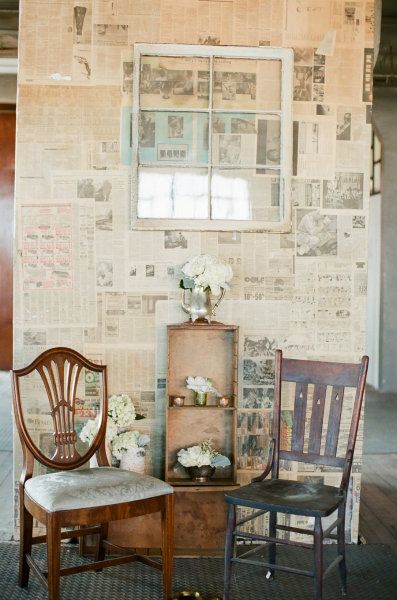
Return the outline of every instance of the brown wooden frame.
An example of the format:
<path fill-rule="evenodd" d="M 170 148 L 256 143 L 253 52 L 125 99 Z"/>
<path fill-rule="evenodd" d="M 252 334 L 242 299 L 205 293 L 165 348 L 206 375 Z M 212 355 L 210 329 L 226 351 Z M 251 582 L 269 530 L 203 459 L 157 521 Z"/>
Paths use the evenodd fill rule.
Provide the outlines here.
<path fill-rule="evenodd" d="M 289 359 L 283 358 L 281 349 L 275 351 L 275 388 L 272 438 L 270 442 L 268 462 L 264 471 L 260 476 L 253 479 L 251 484 L 224 496 L 229 506 L 225 550 L 224 600 L 229 600 L 229 594 L 232 563 L 246 562 L 268 568 L 269 577 L 274 577 L 274 569 L 313 577 L 315 585 L 315 600 L 322 600 L 323 577 L 338 564 L 342 590 L 346 594 L 345 525 L 346 500 L 363 399 L 369 358 L 365 355 L 359 364 Z M 273 480 L 279 478 L 279 459 L 339 467 L 343 470 L 338 499 L 329 515 L 337 508 L 339 517 L 324 532 L 322 528 L 322 519 L 316 506 L 310 507 L 303 513 L 287 503 L 283 505 L 283 499 L 278 496 L 266 502 L 262 502 L 258 490 L 270 473 Z M 280 449 L 281 395 L 283 381 L 295 383 L 295 400 L 293 417 L 291 449 Z M 276 564 L 276 544 L 285 544 L 314 550 L 315 567 L 312 572 Z M 346 450 L 344 458 L 337 455 L 344 391 L 346 387 L 356 389 Z M 252 549 L 237 558 L 234 551 L 236 537 L 269 543 L 269 562 L 252 560 Z M 314 531 L 277 524 L 277 512 L 289 514 L 306 514 L 315 518 Z M 269 536 L 240 532 L 239 526 L 269 511 Z M 323 541 L 326 537 L 337 541 L 338 556 L 323 573 Z M 321 454 L 321 445 L 326 392 L 328 386 L 332 386 L 331 401 L 324 450 Z M 307 452 L 304 449 L 308 384 L 314 385 Z M 277 537 L 277 530 L 293 532 L 313 536 L 313 544 L 291 541 Z M 236 508 L 239 504 L 256 509 L 250 516 L 237 520 Z M 332 533 L 337 528 L 337 534 Z"/>
<path fill-rule="evenodd" d="M 106 366 L 93 363 L 74 350 L 68 348 L 58 347 L 44 352 L 27 367 L 11 371 L 15 419 L 22 446 L 24 461 L 19 487 L 20 501 L 20 552 L 19 585 L 25 588 L 28 584 L 30 568 L 48 590 L 49 600 L 60 600 L 59 589 L 60 576 L 68 575 L 136 561 L 140 561 L 163 572 L 163 599 L 167 600 L 171 596 L 173 565 L 173 494 L 103 506 L 52 512 L 47 511 L 33 500 L 25 490 L 25 484 L 32 476 L 35 459 L 45 466 L 58 470 L 71 470 L 85 464 L 95 452 L 99 466 L 109 466 L 106 455 L 105 442 L 107 411 L 107 387 Z M 19 379 L 37 370 L 41 377 L 49 398 L 54 427 L 55 454 L 51 459 L 45 456 L 33 442 L 26 427 L 22 407 Z M 107 541 L 108 522 L 154 513 L 161 512 L 162 542 L 162 564 L 141 555 L 131 554 L 126 550 Z M 101 416 L 99 430 L 87 452 L 81 456 L 75 448 L 76 434 L 74 427 L 74 402 L 78 378 L 83 367 L 102 374 Z M 61 539 L 85 536 L 99 534 L 95 562 L 68 568 L 60 568 L 60 545 Z M 47 542 L 48 571 L 42 572 L 31 556 L 32 544 Z M 47 526 L 47 535 L 32 537 L 33 517 Z M 107 547 L 128 555 L 105 559 Z M 63 527 L 78 526 L 75 530 L 62 532 Z"/>
<path fill-rule="evenodd" d="M 204 321 L 198 320 L 194 323 L 188 322 L 167 326 L 168 352 L 165 463 L 165 481 L 176 487 L 196 487 L 235 486 L 237 479 L 236 441 L 237 431 L 238 369 L 238 353 L 239 327 L 235 325 L 228 325 L 214 321 L 210 324 Z M 192 443 L 202 441 L 196 435 L 198 417 L 203 417 L 206 424 L 217 423 L 224 432 L 224 437 L 231 446 L 228 453 L 231 463 L 227 477 L 222 475 L 223 470 L 209 481 L 199 484 L 182 475 L 175 477 L 173 470 L 176 460 L 176 451 L 185 446 L 184 431 L 195 431 Z M 210 399 L 206 406 L 194 406 L 193 393 L 186 386 L 186 379 L 188 375 L 197 375 L 210 376 L 216 388 L 220 378 L 223 384 L 220 388 L 220 393 L 227 395 L 230 399 L 230 405 L 226 408 L 219 407 L 215 398 Z M 180 407 L 173 406 L 171 398 L 176 395 L 187 395 L 184 406 Z M 207 361 L 206 366 L 199 365 L 200 370 L 196 372 L 190 363 L 204 362 L 204 356 Z M 226 451 L 221 446 L 219 451 Z M 226 427 L 230 430 L 227 434 Z M 204 433 L 202 439 L 206 439 Z"/>

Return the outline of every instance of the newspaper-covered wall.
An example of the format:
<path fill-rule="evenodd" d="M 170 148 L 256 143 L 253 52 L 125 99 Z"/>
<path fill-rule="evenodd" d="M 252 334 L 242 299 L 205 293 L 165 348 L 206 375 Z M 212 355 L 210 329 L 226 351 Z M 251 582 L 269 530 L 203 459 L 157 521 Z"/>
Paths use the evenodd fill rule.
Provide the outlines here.
<path fill-rule="evenodd" d="M 145 429 L 153 434 L 148 472 L 161 473 L 163 450 L 166 342 L 165 324 L 185 320 L 179 304 L 178 276 L 184 260 L 198 253 L 218 254 L 232 266 L 235 276 L 219 317 L 241 327 L 238 451 L 239 482 L 246 482 L 263 467 L 273 400 L 272 363 L 275 347 L 282 347 L 287 356 L 357 361 L 364 351 L 365 335 L 370 123 L 372 92 L 374 9 L 372 0 L 137 0 L 21 0 L 16 196 L 15 333 L 15 366 L 23 366 L 49 346 L 68 345 L 109 366 L 110 393 L 129 392 L 139 411 L 146 414 Z M 293 220 L 291 234 L 222 232 L 132 231 L 129 226 L 131 183 L 129 159 L 132 94 L 133 48 L 134 42 L 293 47 L 294 51 L 294 147 L 292 188 Z M 361 449 L 359 444 L 352 478 L 348 528 L 352 541 L 357 540 Z M 339 476 L 331 469 L 310 471 L 294 465 L 284 476 L 308 477 L 335 484 Z M 37 439 L 44 439 L 49 425 L 46 413 L 33 403 L 29 410 Z M 17 449 L 14 475 L 19 476 L 21 456 Z M 148 138 L 152 135 L 153 122 L 144 124 Z M 177 137 L 179 124 L 176 119 L 169 125 Z M 288 409 L 285 414 L 285 435 L 288 431 Z M 205 77 L 199 90 L 207 94 Z M 89 399 L 93 388 L 87 384 L 85 392 Z"/>

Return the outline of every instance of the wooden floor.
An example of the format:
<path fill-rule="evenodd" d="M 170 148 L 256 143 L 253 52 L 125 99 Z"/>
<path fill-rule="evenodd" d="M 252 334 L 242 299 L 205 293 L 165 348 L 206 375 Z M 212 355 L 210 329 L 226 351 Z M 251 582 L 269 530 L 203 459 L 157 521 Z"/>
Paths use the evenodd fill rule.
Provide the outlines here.
<path fill-rule="evenodd" d="M 362 487 L 361 496 L 359 532 L 366 544 L 380 543 L 389 545 L 397 555 L 397 454 L 363 455 Z"/>

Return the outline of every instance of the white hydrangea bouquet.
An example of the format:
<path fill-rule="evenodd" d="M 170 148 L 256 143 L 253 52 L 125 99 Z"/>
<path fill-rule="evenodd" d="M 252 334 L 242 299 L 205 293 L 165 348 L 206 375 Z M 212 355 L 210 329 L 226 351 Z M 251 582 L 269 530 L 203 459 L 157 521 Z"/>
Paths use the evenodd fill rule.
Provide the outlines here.
<path fill-rule="evenodd" d="M 178 463 L 182 466 L 186 468 L 193 480 L 202 481 L 208 480 L 213 474 L 216 468 L 225 468 L 231 464 L 229 458 L 221 454 L 216 450 L 215 450 L 211 439 L 206 439 L 199 444 L 178 451 Z"/>
<path fill-rule="evenodd" d="M 123 393 L 118 395 L 113 395 L 109 398 L 108 405 L 108 414 L 106 432 L 106 443 L 109 451 L 108 456 L 110 463 L 112 455 L 117 459 L 121 460 L 123 452 L 127 452 L 131 448 L 142 448 L 148 444 L 151 439 L 146 435 L 140 436 L 139 432 L 129 430 L 133 422 L 136 420 L 144 419 L 144 416 L 136 412 L 135 407 L 129 395 Z M 91 419 L 86 422 L 79 434 L 80 439 L 90 445 L 98 431 L 99 427 L 99 414 L 95 419 Z"/>
<path fill-rule="evenodd" d="M 150 437 L 145 434 L 141 434 L 135 430 L 133 431 L 128 431 L 121 433 L 114 438 L 112 445 L 112 453 L 118 460 L 122 459 L 124 453 L 129 451 L 131 448 L 140 449 L 137 455 L 145 456 L 145 452 L 144 448 L 148 445 L 150 441 Z"/>
<path fill-rule="evenodd" d="M 202 254 L 193 257 L 186 262 L 182 267 L 183 277 L 180 282 L 181 289 L 191 289 L 197 286 L 206 290 L 210 290 L 212 294 L 217 295 L 221 293 L 221 288 L 225 289 L 229 289 L 229 283 L 233 276 L 233 272 L 230 266 L 223 260 L 215 256 L 206 254 Z"/>

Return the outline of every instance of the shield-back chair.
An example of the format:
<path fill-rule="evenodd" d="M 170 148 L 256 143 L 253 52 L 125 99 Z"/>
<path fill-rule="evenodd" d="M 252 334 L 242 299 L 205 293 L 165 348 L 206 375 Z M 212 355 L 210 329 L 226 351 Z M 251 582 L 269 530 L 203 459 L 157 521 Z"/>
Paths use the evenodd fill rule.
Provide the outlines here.
<path fill-rule="evenodd" d="M 263 473 L 249 484 L 224 494 L 228 506 L 228 516 L 225 551 L 224 600 L 229 600 L 232 564 L 244 562 L 265 567 L 267 571 L 265 580 L 274 578 L 274 569 L 314 577 L 315 600 L 322 600 L 323 576 L 338 564 L 343 595 L 346 591 L 345 525 L 346 500 L 359 422 L 369 358 L 364 356 L 359 364 L 299 360 L 283 358 L 281 350 L 275 350 L 275 385 L 272 435 L 267 465 Z M 279 478 L 279 460 L 301 462 L 342 468 L 341 486 L 313 485 L 303 481 L 296 481 Z M 310 571 L 277 564 L 276 557 L 277 544 L 286 544 L 314 550 L 314 569 Z M 281 399 L 282 385 L 286 381 L 295 386 L 290 447 L 280 447 L 280 424 L 282 420 Z M 342 455 L 339 440 L 345 388 L 355 388 L 353 408 L 349 417 L 348 438 Z M 252 549 L 236 556 L 236 538 L 244 541 L 251 540 L 260 544 L 268 543 L 268 563 L 258 559 Z M 277 513 L 306 516 L 314 518 L 314 531 L 277 523 Z M 242 524 L 269 512 L 269 523 L 268 536 L 241 531 Z M 323 541 L 327 537 L 337 541 L 337 556 L 323 574 Z M 278 530 L 313 536 L 313 544 L 281 538 L 277 534 Z M 337 519 L 323 532 L 322 519 L 337 511 Z M 254 509 L 249 515 L 237 519 L 236 510 L 239 506 Z M 331 388 L 330 399 L 326 402 L 327 389 Z"/>
<path fill-rule="evenodd" d="M 110 467 L 106 455 L 107 387 L 106 366 L 93 363 L 72 349 L 59 347 L 45 351 L 25 368 L 12 371 L 13 397 L 15 418 L 23 450 L 24 464 L 19 486 L 20 508 L 20 553 L 19 586 L 27 587 L 31 569 L 48 591 L 49 600 L 60 600 L 60 577 L 90 570 L 100 571 L 105 567 L 117 565 L 138 560 L 163 571 L 163 598 L 167 600 L 171 596 L 173 548 L 173 490 L 171 486 L 156 478 Z M 162 542 L 162 564 L 145 556 L 134 554 L 107 541 L 108 522 L 154 513 L 161 512 Z M 36 444 L 27 426 L 21 394 L 22 379 L 28 376 L 36 376 L 43 390 L 42 396 L 47 395 L 53 424 L 53 436 L 55 451 L 50 459 Z M 88 371 L 98 375 L 102 382 L 100 397 L 101 402 L 99 428 L 90 447 L 79 452 L 76 447 L 77 437 L 75 429 L 76 392 L 80 375 Z M 75 567 L 61 568 L 60 559 L 61 539 L 78 537 L 98 534 L 95 561 Z M 32 544 L 47 543 L 48 571 L 43 573 L 32 557 Z M 34 460 L 55 471 L 33 477 Z M 34 518 L 46 526 L 46 535 L 32 536 Z M 95 453 L 99 468 L 81 468 Z M 106 549 L 113 547 L 121 556 L 105 559 Z M 61 530 L 72 526 L 77 528 L 67 531 Z"/>

